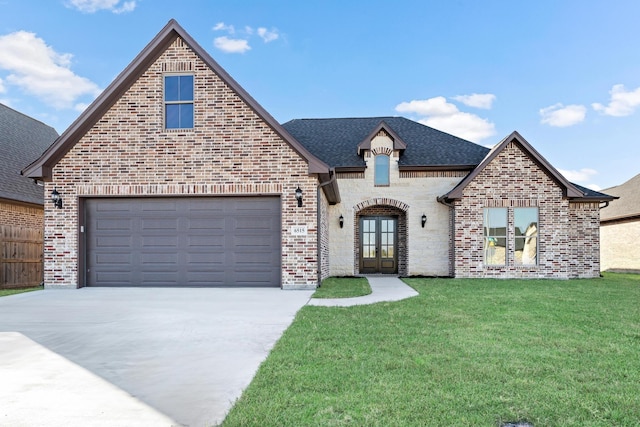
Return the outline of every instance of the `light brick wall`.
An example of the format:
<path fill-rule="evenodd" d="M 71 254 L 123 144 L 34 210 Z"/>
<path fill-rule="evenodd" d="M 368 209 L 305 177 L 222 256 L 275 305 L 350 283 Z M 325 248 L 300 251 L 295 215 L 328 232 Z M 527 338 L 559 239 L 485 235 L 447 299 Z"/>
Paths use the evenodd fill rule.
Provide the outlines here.
<path fill-rule="evenodd" d="M 455 229 L 454 234 L 455 252 L 454 257 L 455 277 L 548 278 L 594 277 L 598 275 L 598 235 L 594 231 L 599 221 L 598 203 L 572 203 L 563 198 L 562 189 L 547 175 L 514 143 L 510 143 L 464 190 L 462 199 L 455 202 Z M 514 266 L 513 251 L 509 251 L 507 266 L 485 266 L 483 256 L 483 209 L 489 207 L 507 207 L 509 212 L 509 228 L 513 230 L 513 207 L 539 207 L 538 266 Z M 513 242 L 512 233 L 507 237 Z"/>
<path fill-rule="evenodd" d="M 600 228 L 601 250 L 601 269 L 604 271 L 610 270 L 617 271 L 627 271 L 640 272 L 640 220 L 621 222 L 609 224 L 603 224 Z"/>
<path fill-rule="evenodd" d="M 317 178 L 308 175 L 308 164 L 285 142 L 178 38 L 123 95 L 116 103 L 61 160 L 53 169 L 53 182 L 46 185 L 45 194 L 49 194 L 55 185 L 64 200 L 64 210 L 47 207 L 45 218 L 45 284 L 49 287 L 74 287 L 82 285 L 82 272 L 78 273 L 78 229 L 79 197 L 103 196 L 258 195 L 280 195 L 282 203 L 282 284 L 284 288 L 315 287 L 318 281 L 317 250 Z M 163 130 L 163 76 L 168 72 L 186 70 L 195 75 L 194 114 L 194 129 L 177 131 Z M 308 236 L 292 236 L 290 230 L 293 225 L 306 225 Z M 303 191 L 304 207 L 298 208 L 293 192 L 298 185 Z"/>
<path fill-rule="evenodd" d="M 363 178 L 357 178 L 358 174 L 340 174 L 338 180 L 342 203 L 329 207 L 330 251 L 330 270 L 332 276 L 351 275 L 358 274 L 357 268 L 358 260 L 354 248 L 356 240 L 358 206 L 368 205 L 367 201 L 378 199 L 393 200 L 387 206 L 405 206 L 407 243 L 406 275 L 449 276 L 449 208 L 437 202 L 436 198 L 450 191 L 468 173 L 456 171 L 428 172 L 399 172 L 398 156 L 392 156 L 390 164 L 390 185 L 381 187 L 374 186 L 374 156 L 365 156 L 367 167 Z M 370 147 L 377 150 L 392 148 L 392 141 L 387 137 L 375 137 Z M 421 228 L 421 219 L 423 212 L 428 217 L 425 228 Z M 341 214 L 344 218 L 344 229 L 339 227 L 338 219 Z"/>
<path fill-rule="evenodd" d="M 44 222 L 44 209 L 41 207 L 32 206 L 13 202 L 6 200 L 0 200 L 0 225 L 24 227 L 38 229 L 42 229 Z"/>

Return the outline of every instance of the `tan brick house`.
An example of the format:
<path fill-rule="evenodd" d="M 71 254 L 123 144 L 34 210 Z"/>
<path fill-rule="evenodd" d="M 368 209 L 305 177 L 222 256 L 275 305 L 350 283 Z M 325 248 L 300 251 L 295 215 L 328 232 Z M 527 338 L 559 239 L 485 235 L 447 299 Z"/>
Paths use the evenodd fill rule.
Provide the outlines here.
<path fill-rule="evenodd" d="M 601 241 L 601 267 L 603 271 L 626 272 L 640 273 L 640 174 L 639 174 L 620 185 L 603 190 L 619 199 L 610 202 L 610 206 L 602 211 L 600 227 Z"/>
<path fill-rule="evenodd" d="M 599 273 L 598 248 L 599 203 L 611 198 L 567 183 L 522 137 L 514 133 L 492 151 L 401 117 L 376 118 L 296 120 L 280 125 L 177 24 L 173 19 L 74 123 L 66 130 L 49 150 L 22 172 L 27 176 L 45 181 L 47 194 L 56 191 L 65 201 L 62 209 L 47 205 L 45 220 L 45 282 L 48 287 L 105 286 L 280 286 L 286 289 L 311 288 L 330 275 L 377 273 L 474 277 L 591 277 Z"/>

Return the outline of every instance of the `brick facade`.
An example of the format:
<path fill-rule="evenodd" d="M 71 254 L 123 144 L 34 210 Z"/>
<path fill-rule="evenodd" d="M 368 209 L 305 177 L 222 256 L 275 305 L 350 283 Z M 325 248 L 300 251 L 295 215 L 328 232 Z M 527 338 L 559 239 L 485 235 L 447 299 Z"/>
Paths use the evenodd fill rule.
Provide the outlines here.
<path fill-rule="evenodd" d="M 640 241 L 640 220 L 636 219 L 627 219 L 614 222 L 603 223 L 600 229 L 601 247 L 601 267 L 603 271 L 633 272 L 640 273 L 640 257 L 638 254 L 638 245 Z"/>
<path fill-rule="evenodd" d="M 42 206 L 30 205 L 22 203 L 17 203 L 6 200 L 0 200 L 0 225 L 24 227 L 42 230 L 44 222 L 44 210 Z"/>
<path fill-rule="evenodd" d="M 454 202 L 454 263 L 455 277 L 546 278 L 598 277 L 599 273 L 599 241 L 598 234 L 599 218 L 598 203 L 574 203 L 563 197 L 563 189 L 514 142 L 510 142 L 464 189 L 462 198 Z M 537 207 L 539 211 L 538 240 L 538 263 L 534 266 L 515 266 L 512 250 L 507 252 L 507 263 L 503 266 L 488 266 L 484 264 L 483 241 L 483 209 L 491 207 L 503 207 L 508 209 L 509 229 L 513 229 L 513 209 L 519 207 Z M 513 242 L 514 236 L 510 231 L 507 242 Z"/>
<path fill-rule="evenodd" d="M 45 194 L 49 194 L 55 186 L 64 199 L 64 209 L 47 209 L 45 217 L 45 284 L 49 287 L 82 287 L 82 273 L 78 272 L 79 258 L 78 237 L 82 197 L 105 196 L 174 196 L 279 195 L 282 202 L 282 284 L 284 288 L 315 287 L 318 281 L 317 178 L 309 175 L 307 162 L 289 145 L 178 37 L 55 166 L 52 181 L 46 185 Z M 163 123 L 163 75 L 178 71 L 194 74 L 194 128 L 187 130 L 165 130 Z M 308 232 L 307 236 L 292 236 L 290 230 L 293 225 L 306 225 Z M 298 186 L 303 190 L 304 204 L 298 208 L 293 192 Z"/>

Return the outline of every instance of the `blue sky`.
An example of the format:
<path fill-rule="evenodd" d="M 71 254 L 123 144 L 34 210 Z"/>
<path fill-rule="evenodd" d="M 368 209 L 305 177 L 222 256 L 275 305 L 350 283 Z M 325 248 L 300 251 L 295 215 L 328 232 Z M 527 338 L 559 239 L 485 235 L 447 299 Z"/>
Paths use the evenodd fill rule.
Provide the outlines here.
<path fill-rule="evenodd" d="M 0 0 L 0 102 L 63 131 L 173 17 L 261 104 L 281 123 L 296 118 L 386 116 L 401 115 L 489 147 L 516 130 L 572 182 L 597 189 L 618 185 L 640 172 L 640 47 L 640 1 L 539 1 L 531 2 L 462 0 L 438 1 L 360 1 L 70 0 Z"/>

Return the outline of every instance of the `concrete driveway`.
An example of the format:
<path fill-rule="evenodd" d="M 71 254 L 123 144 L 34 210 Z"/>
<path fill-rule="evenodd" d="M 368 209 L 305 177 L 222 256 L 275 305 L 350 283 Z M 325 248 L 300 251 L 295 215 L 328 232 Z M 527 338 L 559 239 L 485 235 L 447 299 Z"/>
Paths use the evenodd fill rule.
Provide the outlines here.
<path fill-rule="evenodd" d="M 0 425 L 85 426 L 168 426 L 172 425 L 211 426 L 221 422 L 233 403 L 250 382 L 259 366 L 282 333 L 291 323 L 296 313 L 310 298 L 312 291 L 282 291 L 278 289 L 197 289 L 86 288 L 77 290 L 46 290 L 0 298 Z"/>

